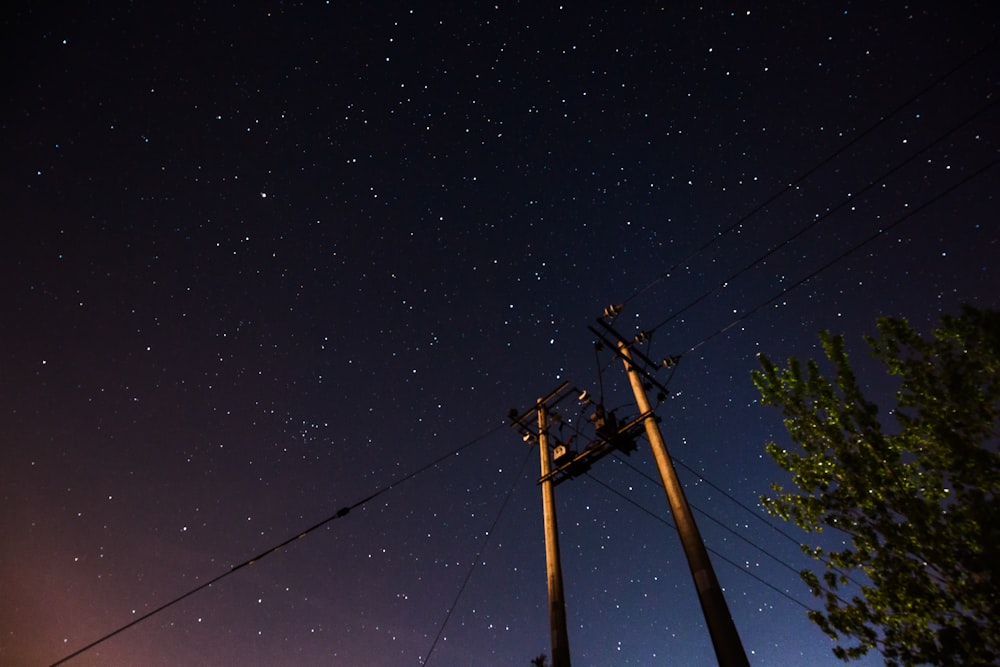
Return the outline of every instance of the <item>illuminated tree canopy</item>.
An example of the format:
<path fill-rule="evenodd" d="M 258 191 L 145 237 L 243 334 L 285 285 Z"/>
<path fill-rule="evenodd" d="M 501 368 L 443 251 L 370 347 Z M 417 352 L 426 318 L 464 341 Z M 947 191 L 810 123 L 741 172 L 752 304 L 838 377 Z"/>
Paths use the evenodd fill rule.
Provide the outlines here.
<path fill-rule="evenodd" d="M 900 382 L 895 405 L 887 415 L 896 423 L 883 428 L 877 406 L 863 395 L 848 360 L 843 337 L 824 332 L 819 335 L 829 366 L 828 380 L 817 361 L 790 360 L 784 369 L 761 356 L 762 369 L 752 375 L 765 404 L 780 407 L 793 447 L 767 444 L 767 452 L 791 477 L 791 487 L 772 484 L 773 495 L 761 498 L 769 512 L 814 534 L 832 528 L 847 535 L 842 550 L 807 544 L 803 549 L 823 565 L 818 571 L 801 572 L 812 593 L 823 600 L 824 611 L 809 612 L 813 621 L 839 644 L 833 651 L 842 659 L 857 658 L 874 649 L 882 653 L 888 665 L 992 665 L 1000 661 L 1000 588 L 996 571 L 1000 560 L 1000 515 L 996 502 L 1000 480 L 998 415 L 1000 411 L 1000 313 L 965 307 L 959 316 L 944 316 L 931 337 L 922 337 L 904 320 L 886 318 L 878 320 L 878 336 L 866 339 L 874 354 Z"/>

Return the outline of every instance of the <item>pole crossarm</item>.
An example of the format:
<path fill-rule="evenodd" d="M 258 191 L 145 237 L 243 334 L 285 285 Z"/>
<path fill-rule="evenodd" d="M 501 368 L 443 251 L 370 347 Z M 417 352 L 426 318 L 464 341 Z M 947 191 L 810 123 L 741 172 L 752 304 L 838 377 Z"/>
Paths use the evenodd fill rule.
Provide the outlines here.
<path fill-rule="evenodd" d="M 618 429 L 617 433 L 594 441 L 580 453 L 568 452 L 563 458 L 557 457 L 555 462 L 557 467 L 547 474 L 542 476 L 538 480 L 538 484 L 551 480 L 556 486 L 569 479 L 574 478 L 586 472 L 592 464 L 614 451 L 621 451 L 628 455 L 636 449 L 635 440 L 645 432 L 645 419 L 653 415 L 651 411 L 638 416 Z"/>
<path fill-rule="evenodd" d="M 540 406 L 549 410 L 575 392 L 580 393 L 580 389 L 574 388 L 568 391 L 569 381 L 562 383 L 543 398 L 538 399 L 537 403 L 526 411 L 520 412 L 515 407 L 508 412 L 508 417 L 512 422 L 511 427 L 519 430 L 523 435 L 538 438 L 540 432 L 529 422 L 524 421 L 531 415 L 535 415 Z"/>
<path fill-rule="evenodd" d="M 600 318 L 596 322 L 611 334 L 618 342 L 612 342 L 603 334 L 592 326 L 588 326 L 589 330 L 608 348 L 617 356 L 634 368 L 653 386 L 661 392 L 664 398 L 670 394 L 669 390 L 647 369 L 661 367 L 677 361 L 679 357 L 672 357 L 660 363 L 655 362 L 636 348 L 637 347 Z M 628 347 L 633 356 L 642 361 L 644 365 L 637 365 L 633 358 L 625 356 L 620 349 L 621 345 Z"/>

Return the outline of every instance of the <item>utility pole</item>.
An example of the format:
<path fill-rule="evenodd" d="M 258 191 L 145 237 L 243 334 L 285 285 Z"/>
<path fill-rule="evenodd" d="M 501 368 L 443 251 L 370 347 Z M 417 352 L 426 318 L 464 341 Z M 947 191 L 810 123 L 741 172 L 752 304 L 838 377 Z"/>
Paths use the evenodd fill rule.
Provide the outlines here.
<path fill-rule="evenodd" d="M 632 361 L 631 351 L 624 341 L 618 340 L 618 351 L 623 360 L 635 397 L 639 412 L 644 415 L 645 428 L 664 487 L 668 501 L 690 569 L 720 667 L 750 667 L 739 635 L 730 613 L 699 531 L 652 411 L 644 386 Z"/>
<path fill-rule="evenodd" d="M 547 410 L 544 399 L 539 398 L 537 403 L 538 437 L 540 456 L 541 484 L 542 492 L 546 555 L 552 658 L 552 667 L 570 667 L 570 658 L 563 586 L 553 483 L 551 476 L 551 455 L 548 444 Z"/>

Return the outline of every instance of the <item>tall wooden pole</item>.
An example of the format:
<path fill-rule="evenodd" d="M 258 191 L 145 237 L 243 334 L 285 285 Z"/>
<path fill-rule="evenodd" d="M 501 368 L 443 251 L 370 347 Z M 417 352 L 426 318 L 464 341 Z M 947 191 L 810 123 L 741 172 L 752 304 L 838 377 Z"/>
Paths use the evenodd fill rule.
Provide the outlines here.
<path fill-rule="evenodd" d="M 647 415 L 644 425 L 661 477 L 669 504 L 697 591 L 720 667 L 750 667 L 739 635 L 730 613 L 699 531 L 672 463 L 637 370 L 632 363 L 631 353 L 626 344 L 619 342 L 619 347 L 640 413 Z"/>
<path fill-rule="evenodd" d="M 553 482 L 550 477 L 541 483 L 542 492 L 549 604 L 552 659 L 552 667 L 570 667 L 570 658 L 558 536 Z M 551 471 L 551 461 L 547 438 L 547 411 L 544 403 L 540 398 L 537 406 L 541 477 L 545 478 Z"/>

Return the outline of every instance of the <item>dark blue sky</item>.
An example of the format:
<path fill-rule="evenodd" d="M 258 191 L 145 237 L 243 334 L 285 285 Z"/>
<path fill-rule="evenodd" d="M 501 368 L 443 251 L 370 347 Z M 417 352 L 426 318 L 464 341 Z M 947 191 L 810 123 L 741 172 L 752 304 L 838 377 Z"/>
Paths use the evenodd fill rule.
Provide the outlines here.
<path fill-rule="evenodd" d="M 835 664 L 829 640 L 804 617 L 814 602 L 794 571 L 810 565 L 794 543 L 768 528 L 757 499 L 780 474 L 762 447 L 784 435 L 778 412 L 760 407 L 749 376 L 758 354 L 816 356 L 819 328 L 845 333 L 872 398 L 887 405 L 892 387 L 866 359 L 861 338 L 881 315 L 905 316 L 924 331 L 964 303 L 997 308 L 996 35 L 1000 14 L 993 3 L 608 4 L 195 3 L 148 6 L 82 2 L 56 8 L 21 2 L 3 18 L 5 79 L 0 125 L 4 241 L 0 249 L 0 526 L 0 663 L 47 665 L 376 492 L 354 511 L 80 655 L 68 664 L 420 665 L 523 665 L 550 648 L 537 457 L 504 422 L 510 407 L 523 409 L 564 380 L 598 393 L 623 416 L 635 412 L 622 369 L 586 329 L 610 302 L 627 304 L 616 325 L 625 335 L 655 327 L 650 356 L 684 355 L 658 415 L 698 518 L 752 665 Z M 670 517 L 644 440 L 626 464 L 609 459 L 557 491 L 571 651 L 575 665 L 713 664 L 714 657 L 675 530 L 631 504 Z"/>

